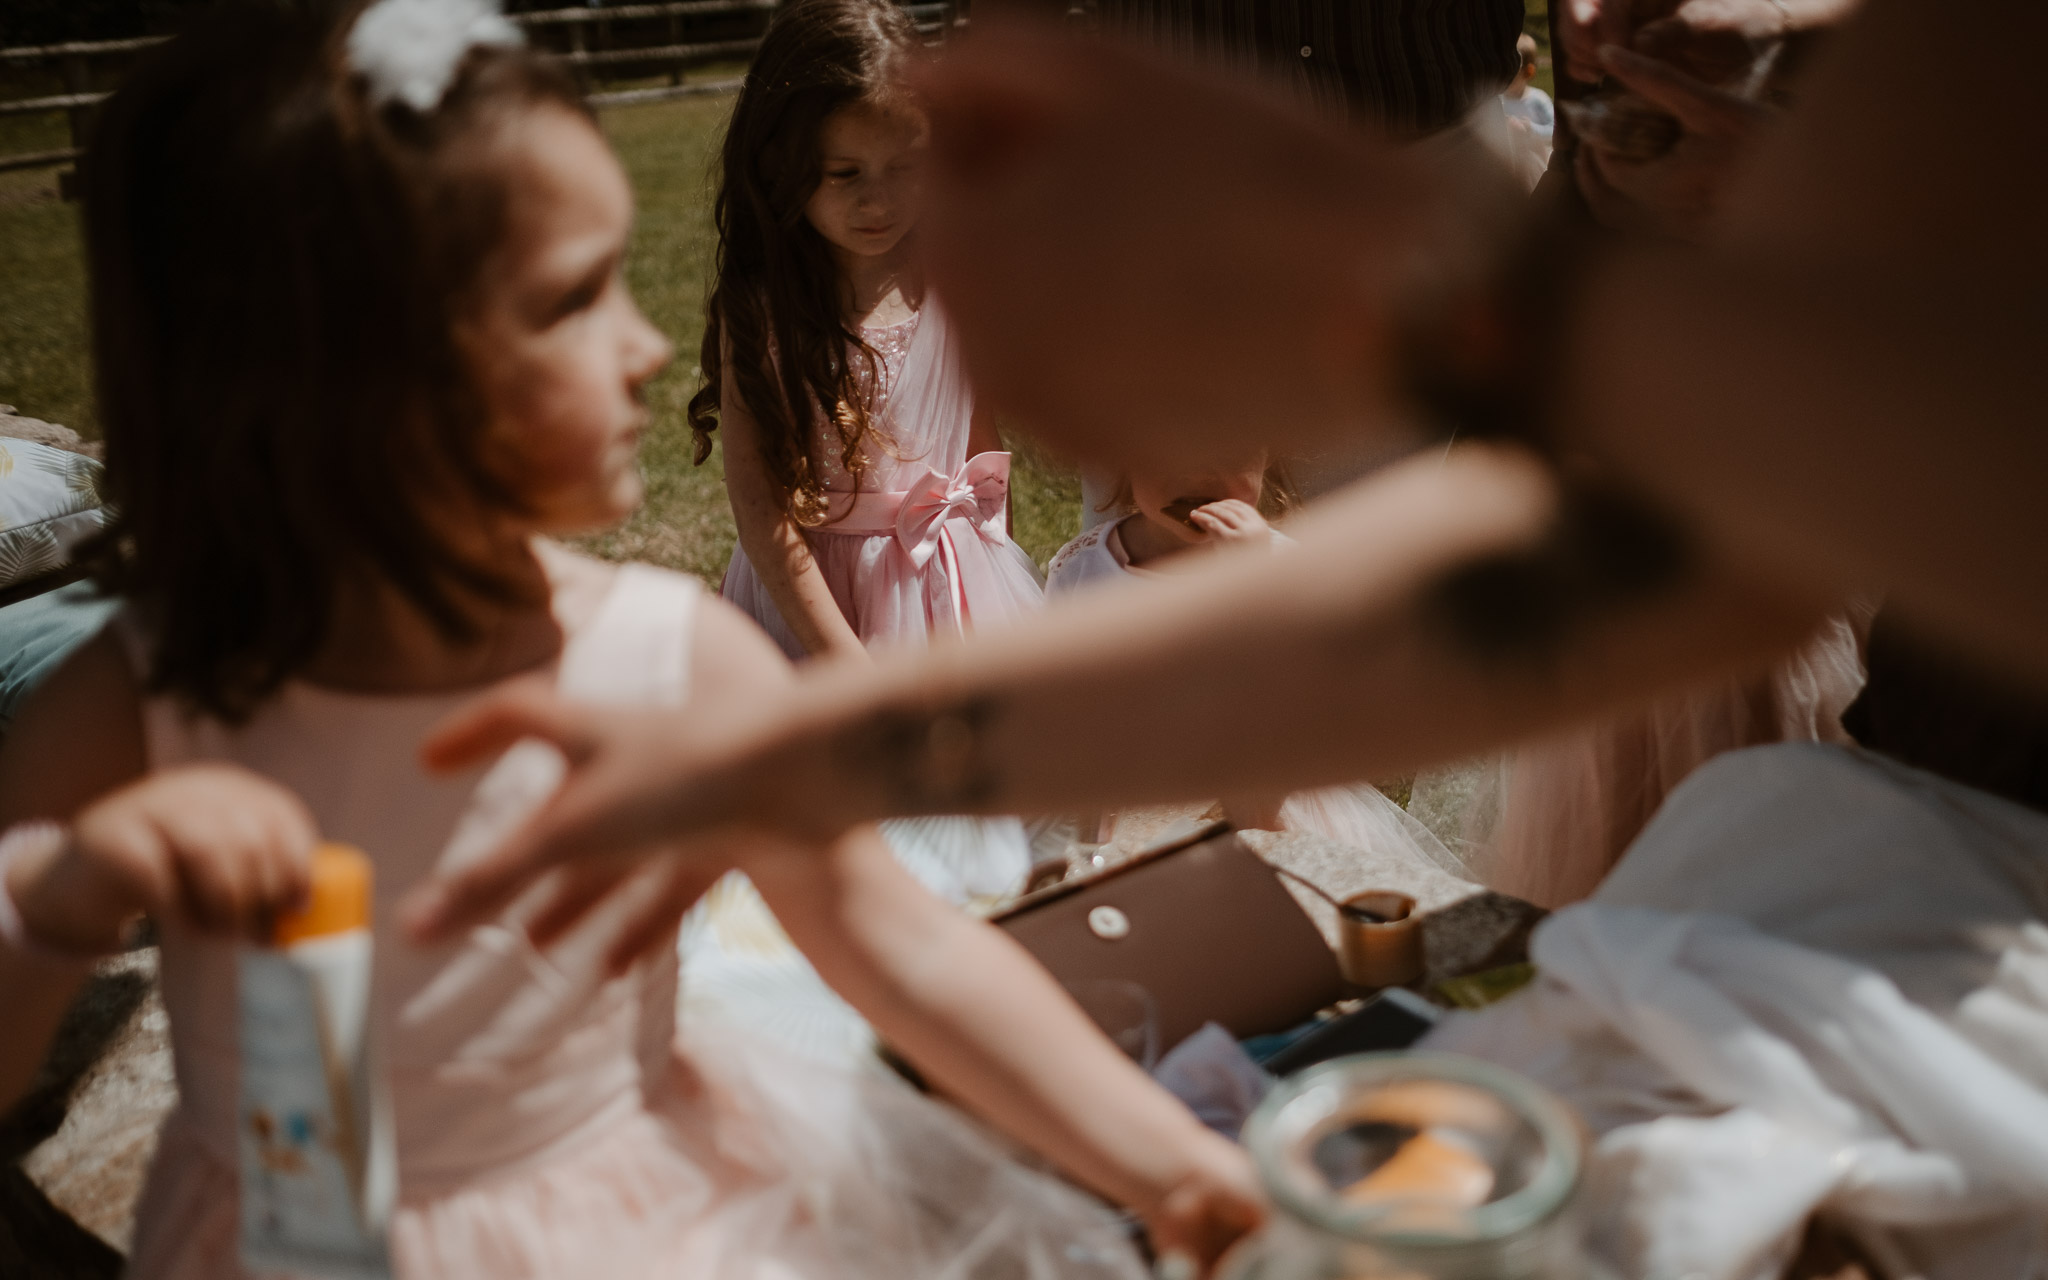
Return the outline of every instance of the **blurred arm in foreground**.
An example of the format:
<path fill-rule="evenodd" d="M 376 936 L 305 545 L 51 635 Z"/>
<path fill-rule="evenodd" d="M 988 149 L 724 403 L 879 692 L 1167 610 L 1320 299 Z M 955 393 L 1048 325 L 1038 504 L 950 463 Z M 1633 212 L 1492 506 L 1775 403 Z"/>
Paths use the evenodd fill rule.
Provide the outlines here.
<path fill-rule="evenodd" d="M 1597 261 L 1557 322 L 1566 375 L 1542 411 L 1554 452 L 1631 482 L 1686 522 L 1685 573 L 1591 608 L 1570 602 L 1573 529 L 1556 470 L 1513 444 L 1414 457 L 1329 500 L 1295 529 L 1300 553 L 1280 560 L 1219 555 L 1211 568 L 849 676 L 824 670 L 747 723 L 710 730 L 652 716 L 599 715 L 524 693 L 481 705 L 443 730 L 428 754 L 450 764 L 534 733 L 564 745 L 577 768 L 548 810 L 496 855 L 415 902 L 414 924 L 433 933 L 475 917 L 554 861 L 736 824 L 822 834 L 893 813 L 1076 809 L 1342 781 L 1456 757 L 1784 652 L 1841 596 L 1869 583 L 1984 660 L 2048 686 L 2048 508 L 2035 495 L 2048 466 L 2041 312 L 2043 193 L 2021 96 L 2048 13 L 2016 0 L 1972 8 L 1877 2 L 1815 69 L 1807 96 L 1741 181 L 1707 250 L 1636 249 Z M 1010 32 L 980 36 L 931 75 L 945 203 L 927 238 L 979 386 L 1046 437 L 1110 462 L 1160 453 L 1227 455 L 1252 436 L 1281 449 L 1387 428 L 1401 399 L 1397 333 L 1431 262 L 1453 261 L 1485 239 L 1447 179 L 1416 158 L 1305 124 L 1279 110 L 1112 48 Z M 1185 750 L 1138 767 L 1084 726 L 1141 721 Z"/>

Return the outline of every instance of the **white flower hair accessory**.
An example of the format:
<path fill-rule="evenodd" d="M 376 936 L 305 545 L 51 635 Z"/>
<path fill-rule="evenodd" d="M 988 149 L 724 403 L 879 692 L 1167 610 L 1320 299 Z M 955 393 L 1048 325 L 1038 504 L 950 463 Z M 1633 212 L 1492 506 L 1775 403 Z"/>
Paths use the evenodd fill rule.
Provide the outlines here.
<path fill-rule="evenodd" d="M 360 14 L 345 43 L 349 65 L 368 80 L 370 105 L 377 107 L 399 100 L 421 113 L 432 111 L 441 102 L 460 62 L 470 49 L 481 46 L 515 46 L 523 43 L 522 31 L 502 14 L 495 0 L 379 0 Z"/>

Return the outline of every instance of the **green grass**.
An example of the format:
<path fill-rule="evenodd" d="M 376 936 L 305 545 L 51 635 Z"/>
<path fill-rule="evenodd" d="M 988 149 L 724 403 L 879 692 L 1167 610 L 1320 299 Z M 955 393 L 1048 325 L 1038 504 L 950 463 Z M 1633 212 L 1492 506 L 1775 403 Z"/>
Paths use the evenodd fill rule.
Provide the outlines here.
<path fill-rule="evenodd" d="M 718 583 L 735 536 L 723 485 L 722 450 L 715 450 L 703 468 L 691 467 L 692 438 L 685 417 L 688 400 L 702 383 L 697 364 L 703 329 L 703 307 L 715 245 L 710 218 L 714 159 L 731 99 L 715 96 L 606 111 L 602 122 L 633 179 L 639 206 L 638 222 L 627 279 L 648 316 L 675 343 L 676 359 L 648 391 L 652 420 L 642 448 L 647 495 L 641 510 L 615 531 L 585 541 L 586 548 L 610 558 L 642 560 L 698 574 L 713 584 Z"/>
<path fill-rule="evenodd" d="M 84 277 L 77 206 L 58 201 L 54 169 L 0 174 L 0 402 L 16 405 L 23 413 L 72 426 L 89 436 L 98 434 L 91 393 Z M 0 118 L 0 154 L 53 150 L 69 145 L 61 116 Z"/>
<path fill-rule="evenodd" d="M 642 451 L 647 494 L 643 508 L 617 530 L 584 541 L 585 548 L 609 558 L 642 560 L 720 581 L 735 535 L 723 486 L 722 453 L 716 449 L 703 467 L 693 467 L 685 408 L 701 381 L 698 365 L 704 302 L 714 246 L 710 215 L 714 158 L 731 98 L 713 97 L 611 109 L 602 122 L 635 183 L 640 214 L 627 276 L 644 310 L 676 345 L 676 360 L 649 390 L 652 420 Z M 57 200 L 55 172 L 0 174 L 0 402 L 96 437 L 77 208 Z M 1041 566 L 1079 528 L 1079 482 L 1074 474 L 1020 441 L 1013 487 L 1017 539 Z M 65 145 L 62 119 L 37 117 L 33 124 L 1 119 L 0 154 Z"/>

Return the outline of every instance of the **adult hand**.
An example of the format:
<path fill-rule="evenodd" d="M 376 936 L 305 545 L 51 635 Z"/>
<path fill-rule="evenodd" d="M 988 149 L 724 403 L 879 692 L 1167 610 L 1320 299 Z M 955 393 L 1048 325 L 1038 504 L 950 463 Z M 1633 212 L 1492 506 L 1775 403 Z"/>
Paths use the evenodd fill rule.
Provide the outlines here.
<path fill-rule="evenodd" d="M 1748 70 L 1766 43 L 1792 34 L 1836 25 L 1858 6 L 1858 0 L 1661 0 L 1566 0 L 1558 26 L 1561 70 L 1575 80 L 1595 84 L 1607 73 L 1599 51 L 1607 45 L 1623 45 L 1679 66 L 1711 84 L 1723 84 Z"/>
<path fill-rule="evenodd" d="M 17 901 L 24 926 L 37 941 L 58 950 L 82 954 L 118 950 L 125 927 L 138 914 L 177 920 L 197 930 L 254 935 L 278 912 L 299 905 L 308 889 L 311 852 L 317 837 L 315 825 L 297 797 L 277 784 L 233 765 L 206 764 L 167 769 L 122 787 L 80 811 L 63 846 L 10 866 L 9 889 Z"/>
<path fill-rule="evenodd" d="M 1248 438 L 1285 445 L 1349 435 L 1374 426 L 1388 304 L 1425 255 L 1475 218 L 1464 205 L 1453 208 L 1449 181 L 1414 155 L 1312 121 L 1258 95 L 1112 43 L 991 25 L 920 74 L 935 117 L 932 203 L 919 231 L 933 281 L 954 317 L 977 390 L 1012 420 L 1075 455 L 1109 462 L 1242 457 Z"/>
<path fill-rule="evenodd" d="M 602 905 L 620 900 L 628 903 L 614 922 L 603 960 L 606 971 L 615 976 L 626 972 L 642 959 L 673 947 L 683 917 L 733 865 L 732 851 L 715 840 L 697 840 L 669 854 L 645 859 L 617 856 L 575 860 L 553 871 L 549 890 L 522 924 L 530 944 L 543 950 Z"/>
<path fill-rule="evenodd" d="M 1599 53 L 1605 46 L 1629 43 L 1636 25 L 1636 4 L 1629 0 L 1565 0 L 1558 13 L 1556 69 L 1572 79 L 1591 84 L 1600 80 L 1607 74 Z M 1657 7 L 1668 10 L 1670 0 L 1664 0 Z"/>
<path fill-rule="evenodd" d="M 1856 9 L 1861 0 L 1684 0 L 1667 14 L 1641 23 L 1628 42 L 1636 51 L 1676 64 L 1709 84 L 1726 85 L 1751 70 L 1759 54 L 1774 40 L 1836 25 Z"/>
<path fill-rule="evenodd" d="M 1683 130 L 1674 146 L 1655 158 L 1637 162 L 1602 146 L 1596 132 L 1586 133 L 1576 155 L 1575 174 L 1580 189 L 1596 219 L 1612 228 L 1697 242 L 1704 238 L 1729 186 L 1729 175 L 1758 133 L 1777 117 L 1773 109 L 1709 86 L 1670 65 L 1612 45 L 1603 51 L 1604 65 L 1629 90 L 1675 117 Z"/>
<path fill-rule="evenodd" d="M 492 917 L 529 884 L 551 868 L 576 860 L 528 928 L 543 941 L 560 933 L 659 854 L 670 858 L 665 890 L 637 917 L 648 928 L 624 930 L 622 946 L 659 928 L 667 912 L 677 916 L 730 865 L 733 840 L 761 837 L 768 805 L 737 782 L 756 721 L 684 716 L 673 712 L 596 708 L 563 700 L 540 680 L 509 685 L 458 712 L 436 729 L 421 749 L 425 764 L 438 772 L 462 768 L 497 755 L 523 738 L 552 743 L 568 760 L 568 775 L 549 802 L 498 848 L 417 887 L 400 907 L 404 926 L 421 942 L 439 940 Z M 794 823 L 808 815 L 786 811 L 779 816 Z"/>

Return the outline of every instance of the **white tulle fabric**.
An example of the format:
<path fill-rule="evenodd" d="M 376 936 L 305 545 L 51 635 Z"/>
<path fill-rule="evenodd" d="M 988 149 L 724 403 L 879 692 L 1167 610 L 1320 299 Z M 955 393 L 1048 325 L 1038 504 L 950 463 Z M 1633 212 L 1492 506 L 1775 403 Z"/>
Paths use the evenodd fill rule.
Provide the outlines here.
<path fill-rule="evenodd" d="M 813 556 L 847 621 L 870 649 L 927 643 L 931 637 L 999 624 L 1037 609 L 1043 600 L 1038 575 L 1028 556 L 1008 536 L 983 536 L 988 521 L 982 513 L 960 509 L 941 521 L 936 541 L 944 553 L 920 555 L 890 531 L 838 531 L 830 524 L 806 531 Z M 937 301 L 928 299 L 918 314 L 903 325 L 863 331 L 883 361 L 868 409 L 888 443 L 867 448 L 869 469 L 860 486 L 864 495 L 907 494 L 924 489 L 936 477 L 945 484 L 982 478 L 966 474 L 973 399 L 948 320 Z M 724 580 L 723 595 L 755 618 L 795 661 L 806 656 L 742 549 L 736 546 Z M 855 483 L 838 461 L 838 444 L 820 421 L 813 451 L 829 492 L 852 496 Z"/>
<path fill-rule="evenodd" d="M 1775 1280 L 1794 1256 L 1806 1218 L 1817 1211 L 1858 1240 L 1883 1276 L 1949 1280 L 2048 1277 L 2048 910 L 2048 816 L 1855 749 L 1792 743 L 1725 753 L 1683 782 L 1592 898 L 1550 916 L 1531 939 L 1538 982 L 1482 1013 L 1449 1015 L 1423 1046 L 1485 1057 L 1530 1074 L 1574 1104 L 1593 1134 L 1584 1199 L 1595 1249 L 1623 1276 Z"/>
<path fill-rule="evenodd" d="M 1468 858 L 1476 875 L 1493 888 L 1553 909 L 1588 896 L 1650 820 L 1669 793 L 1702 763 L 1728 750 L 1780 742 L 1848 742 L 1839 719 L 1865 683 L 1858 634 L 1868 615 L 1832 617 L 1802 649 L 1759 678 L 1733 678 L 1662 697 L 1644 707 L 1524 745 L 1505 755 L 1469 810 Z"/>
<path fill-rule="evenodd" d="M 401 1280 L 586 1280 L 590 1277 L 710 1280 L 981 1275 L 1138 1277 L 1140 1269 L 1099 1206 L 1013 1163 L 974 1127 L 880 1072 L 826 1068 L 729 1030 L 712 1041 L 675 1036 L 678 970 L 672 955 L 609 979 L 600 960 L 633 900 L 626 895 L 544 952 L 528 943 L 521 921 L 532 899 L 451 945 L 416 949 L 389 925 L 395 900 L 434 868 L 478 856 L 544 801 L 561 778 L 562 759 L 542 743 L 520 744 L 488 767 L 450 778 L 425 776 L 416 762 L 419 738 L 465 698 L 353 696 L 292 684 L 238 728 L 184 716 L 162 699 L 144 708 L 151 767 L 198 759 L 232 760 L 297 790 L 327 836 L 364 847 L 377 865 L 374 1030 L 393 1099 L 402 1192 L 391 1238 Z M 130 1276 L 143 1280 L 237 1280 L 237 1082 L 234 944 L 166 928 L 162 972 L 180 1094 L 140 1205 Z M 629 566 L 591 619 L 572 621 L 557 684 L 578 699 L 684 708 L 698 587 L 680 576 Z M 138 660 L 145 643 L 124 623 Z"/>

